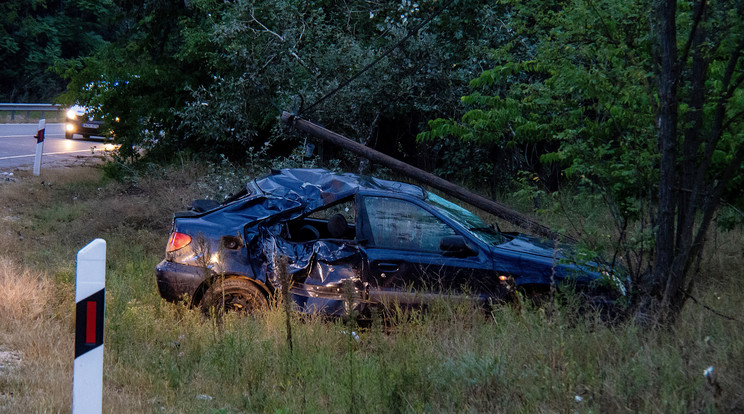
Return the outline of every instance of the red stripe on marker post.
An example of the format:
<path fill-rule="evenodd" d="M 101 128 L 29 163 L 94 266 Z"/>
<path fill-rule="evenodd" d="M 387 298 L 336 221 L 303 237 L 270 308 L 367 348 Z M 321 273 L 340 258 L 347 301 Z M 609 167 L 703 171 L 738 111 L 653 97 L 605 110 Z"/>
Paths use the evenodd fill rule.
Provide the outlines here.
<path fill-rule="evenodd" d="M 101 413 L 102 409 L 103 345 L 104 334 L 105 278 L 106 242 L 101 239 L 96 239 L 78 252 L 77 259 L 76 294 L 75 358 L 74 363 L 72 413 Z"/>
<path fill-rule="evenodd" d="M 76 304 L 75 354 L 75 359 L 103 345 L 103 326 L 105 289 L 101 290 L 83 299 Z"/>
<path fill-rule="evenodd" d="M 85 340 L 86 344 L 94 344 L 96 341 L 96 301 L 89 301 L 85 304 L 87 305 L 86 326 L 86 333 Z"/>

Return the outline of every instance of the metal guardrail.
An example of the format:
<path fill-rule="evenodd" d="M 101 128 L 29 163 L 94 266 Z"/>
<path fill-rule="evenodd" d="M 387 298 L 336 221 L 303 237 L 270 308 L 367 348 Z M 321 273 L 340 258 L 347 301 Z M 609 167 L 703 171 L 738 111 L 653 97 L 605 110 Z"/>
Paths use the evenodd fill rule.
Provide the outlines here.
<path fill-rule="evenodd" d="M 15 111 L 25 111 L 28 118 L 29 112 L 33 111 L 37 111 L 41 112 L 41 117 L 44 118 L 44 112 L 56 112 L 62 110 L 64 106 L 57 104 L 42 104 L 20 103 L 0 103 L 0 111 L 11 111 L 11 120 L 15 120 Z"/>
<path fill-rule="evenodd" d="M 57 111 L 62 109 L 62 106 L 58 104 L 48 104 L 14 103 L 0 103 L 0 110 L 11 111 Z"/>

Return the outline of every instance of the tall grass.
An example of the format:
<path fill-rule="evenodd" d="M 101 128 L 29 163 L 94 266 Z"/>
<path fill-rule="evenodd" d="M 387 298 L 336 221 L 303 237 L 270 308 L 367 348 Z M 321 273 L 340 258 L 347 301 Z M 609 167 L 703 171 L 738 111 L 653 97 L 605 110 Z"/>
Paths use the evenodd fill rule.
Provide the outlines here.
<path fill-rule="evenodd" d="M 156 290 L 153 267 L 162 257 L 172 213 L 198 194 L 189 167 L 167 171 L 124 184 L 105 180 L 97 169 L 62 170 L 51 184 L 21 173 L 19 182 L 0 185 L 0 290 L 0 349 L 23 355 L 19 363 L 0 370 L 0 412 L 68 411 L 71 403 L 74 253 L 96 236 L 108 241 L 104 391 L 105 412 L 233 413 L 242 412 L 402 412 L 609 413 L 744 412 L 744 325 L 718 316 L 690 302 L 676 326 L 667 330 L 644 330 L 631 323 L 606 325 L 593 314 L 578 316 L 572 309 L 558 306 L 550 316 L 529 306 L 496 308 L 487 314 L 469 303 L 437 302 L 427 313 L 411 312 L 393 317 L 395 323 L 375 319 L 368 328 L 357 329 L 347 321 L 289 315 L 292 332 L 292 351 L 287 344 L 287 313 L 278 305 L 259 317 L 241 319 L 228 315 L 219 322 L 187 307 L 162 301 Z M 702 261 L 696 297 L 720 311 L 741 318 L 744 312 L 740 279 L 744 263 L 741 233 L 718 233 Z M 712 365 L 713 376 L 702 375 Z"/>

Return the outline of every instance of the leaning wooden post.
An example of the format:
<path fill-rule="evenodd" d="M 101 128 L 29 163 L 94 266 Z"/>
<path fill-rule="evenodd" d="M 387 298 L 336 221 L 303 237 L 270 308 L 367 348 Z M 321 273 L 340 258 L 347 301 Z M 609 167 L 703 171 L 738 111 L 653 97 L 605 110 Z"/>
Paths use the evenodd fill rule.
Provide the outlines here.
<path fill-rule="evenodd" d="M 576 241 L 569 236 L 559 234 L 540 224 L 535 220 L 524 215 L 502 204 L 479 195 L 430 173 L 410 165 L 322 127 L 313 123 L 295 116 L 285 111 L 281 116 L 282 121 L 298 129 L 330 143 L 334 144 L 421 182 L 505 220 L 515 225 L 541 236 L 556 240 L 560 238 L 571 241 Z"/>
<path fill-rule="evenodd" d="M 45 119 L 41 118 L 39 122 L 38 127 L 37 135 L 34 136 L 37 140 L 36 150 L 33 171 L 34 176 L 40 176 L 40 168 L 44 142 L 45 134 Z"/>

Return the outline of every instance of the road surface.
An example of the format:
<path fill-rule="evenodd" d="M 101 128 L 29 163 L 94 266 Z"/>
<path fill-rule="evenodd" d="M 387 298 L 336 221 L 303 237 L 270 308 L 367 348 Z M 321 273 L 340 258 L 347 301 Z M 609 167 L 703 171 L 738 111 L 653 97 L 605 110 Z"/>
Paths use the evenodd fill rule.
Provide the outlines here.
<path fill-rule="evenodd" d="M 104 149 L 109 150 L 113 149 L 113 145 L 102 138 L 92 138 L 85 140 L 76 135 L 74 139 L 70 140 L 64 138 L 64 123 L 52 123 L 46 125 L 45 137 L 42 160 L 42 171 L 47 166 L 64 161 L 69 161 L 85 157 L 102 155 Z M 0 124 L 0 171 L 9 171 L 18 167 L 29 168 L 33 166 L 36 148 L 36 141 L 35 137 L 38 127 L 38 123 L 31 124 Z"/>

